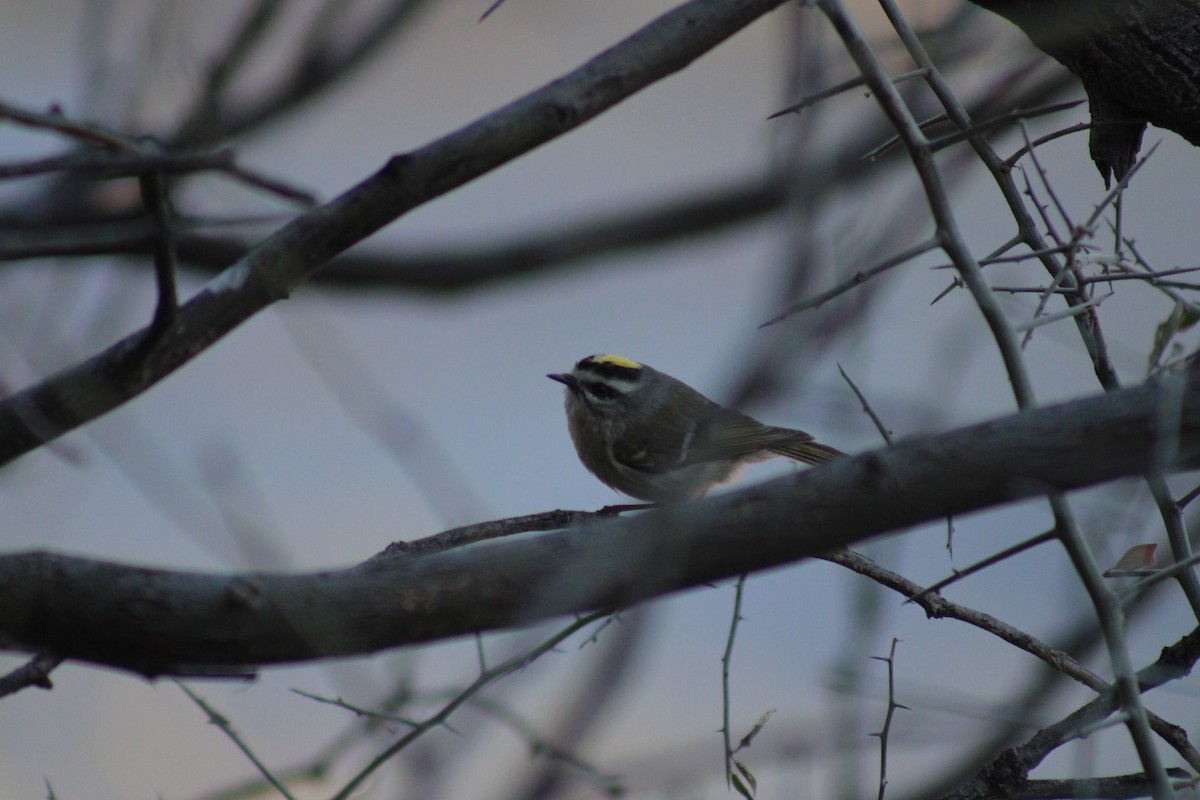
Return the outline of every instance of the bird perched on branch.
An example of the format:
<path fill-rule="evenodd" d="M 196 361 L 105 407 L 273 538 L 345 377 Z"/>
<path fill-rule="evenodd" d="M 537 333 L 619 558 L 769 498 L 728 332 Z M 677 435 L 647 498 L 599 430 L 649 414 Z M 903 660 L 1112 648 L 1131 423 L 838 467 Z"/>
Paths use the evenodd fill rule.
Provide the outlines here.
<path fill-rule="evenodd" d="M 820 443 L 804 431 L 766 425 L 746 415 L 720 405 L 684 383 L 649 366 L 618 355 L 598 353 L 579 360 L 571 372 L 546 376 L 566 386 L 565 403 L 569 431 L 582 464 L 607 485 L 640 500 L 659 503 L 703 496 L 713 485 L 731 480 L 744 465 L 778 456 L 815 465 L 845 455 L 841 451 Z"/>

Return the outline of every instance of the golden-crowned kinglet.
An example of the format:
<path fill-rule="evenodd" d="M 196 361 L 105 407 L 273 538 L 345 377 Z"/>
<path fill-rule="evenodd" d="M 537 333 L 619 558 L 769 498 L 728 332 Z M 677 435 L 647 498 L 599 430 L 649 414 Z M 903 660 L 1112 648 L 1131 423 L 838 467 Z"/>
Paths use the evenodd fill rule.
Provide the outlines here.
<path fill-rule="evenodd" d="M 570 373 L 546 376 L 567 386 L 565 404 L 570 434 L 581 462 L 606 485 L 638 499 L 659 503 L 701 496 L 715 484 L 732 479 L 743 465 L 780 455 L 815 465 L 845 454 L 815 441 L 812 435 L 799 430 L 767 426 L 741 413 L 721 406 L 675 378 L 627 358 L 604 353 L 581 359 Z"/>

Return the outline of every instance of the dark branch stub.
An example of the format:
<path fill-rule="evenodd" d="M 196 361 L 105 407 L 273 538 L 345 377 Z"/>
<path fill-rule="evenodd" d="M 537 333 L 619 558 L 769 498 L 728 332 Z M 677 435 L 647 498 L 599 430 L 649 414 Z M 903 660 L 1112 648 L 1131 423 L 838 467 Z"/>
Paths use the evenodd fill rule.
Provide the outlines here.
<path fill-rule="evenodd" d="M 1089 98 L 1092 120 L 1090 154 L 1107 185 L 1113 176 L 1119 181 L 1134 164 L 1147 123 L 1176 132 L 1194 145 L 1200 145 L 1200 0 L 1176 0 L 1170 4 L 1154 0 L 1042 0 L 1033 3 L 1022 0 L 971 0 L 1014 23 L 1042 50 L 1078 75 Z"/>

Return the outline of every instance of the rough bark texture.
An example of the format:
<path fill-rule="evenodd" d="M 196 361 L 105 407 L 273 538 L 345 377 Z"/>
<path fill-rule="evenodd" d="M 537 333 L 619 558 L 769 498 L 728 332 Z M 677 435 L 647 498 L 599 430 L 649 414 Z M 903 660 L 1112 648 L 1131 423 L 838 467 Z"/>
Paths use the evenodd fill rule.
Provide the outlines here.
<path fill-rule="evenodd" d="M 0 555 L 0 649 L 25 651 L 113 666 L 149 675 L 202 673 L 373 652 L 390 647 L 530 623 L 570 613 L 628 606 L 641 600 L 796 561 L 890 531 L 1012 501 L 1141 474 L 1153 468 L 1196 468 L 1200 461 L 1200 361 L 1188 373 L 1092 398 L 1035 410 L 935 436 L 915 438 L 734 493 L 544 535 L 423 555 L 405 555 L 406 547 L 347 570 L 303 575 L 265 574 L 219 575 L 149 569 L 39 552 Z"/>
<path fill-rule="evenodd" d="M 1023 30 L 1035 45 L 1079 76 L 1089 99 L 1092 114 L 1091 155 L 1107 184 L 1112 174 L 1121 179 L 1134 163 L 1147 122 L 1176 132 L 1195 145 L 1200 145 L 1200 0 L 973 0 L 977 5 L 1007 18 Z"/>

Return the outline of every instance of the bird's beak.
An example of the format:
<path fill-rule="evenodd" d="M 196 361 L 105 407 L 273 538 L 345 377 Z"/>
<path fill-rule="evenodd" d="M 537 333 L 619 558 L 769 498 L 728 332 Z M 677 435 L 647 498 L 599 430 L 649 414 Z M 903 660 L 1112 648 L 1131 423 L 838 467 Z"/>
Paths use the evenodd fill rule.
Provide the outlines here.
<path fill-rule="evenodd" d="M 572 390 L 576 389 L 578 384 L 576 379 L 572 374 L 566 373 L 564 374 L 548 374 L 546 377 L 563 384 Z"/>

